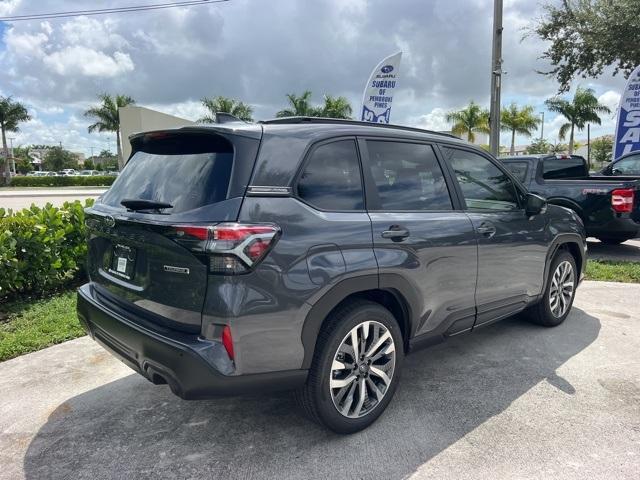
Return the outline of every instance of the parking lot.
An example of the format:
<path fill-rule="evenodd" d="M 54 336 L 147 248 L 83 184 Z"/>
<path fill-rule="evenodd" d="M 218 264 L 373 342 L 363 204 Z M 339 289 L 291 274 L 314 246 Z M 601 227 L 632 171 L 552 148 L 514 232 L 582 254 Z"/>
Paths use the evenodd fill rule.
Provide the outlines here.
<path fill-rule="evenodd" d="M 640 285 L 587 282 L 579 289 L 574 310 L 565 323 L 554 330 L 534 326 L 515 317 L 408 357 L 397 397 L 380 420 L 366 431 L 349 437 L 336 436 L 301 418 L 289 393 L 186 403 L 173 396 L 166 386 L 156 387 L 130 371 L 86 337 L 18 358 L 0 364 L 0 431 L 0 479 L 79 478 L 310 478 L 380 478 L 636 478 L 640 467 L 640 341 Z"/>
<path fill-rule="evenodd" d="M 49 188 L 27 188 L 3 189 L 0 193 L 0 208 L 17 210 L 27 208 L 32 204 L 41 207 L 49 203 L 55 206 L 60 206 L 65 202 L 78 200 L 83 201 L 89 198 L 96 198 L 103 193 L 107 189 L 104 187 L 53 187 Z"/>

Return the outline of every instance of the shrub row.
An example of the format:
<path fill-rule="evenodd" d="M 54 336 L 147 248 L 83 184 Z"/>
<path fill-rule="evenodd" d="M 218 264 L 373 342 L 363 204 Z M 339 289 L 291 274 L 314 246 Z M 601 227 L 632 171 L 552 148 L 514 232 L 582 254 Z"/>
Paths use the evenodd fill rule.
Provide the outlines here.
<path fill-rule="evenodd" d="M 110 186 L 117 177 L 111 176 L 43 176 L 39 177 L 33 176 L 20 176 L 12 178 L 11 186 L 26 187 L 68 186 Z"/>
<path fill-rule="evenodd" d="M 89 199 L 83 204 L 79 201 L 67 202 L 59 209 L 48 204 L 42 208 L 33 205 L 29 208 L 14 212 L 0 208 L 0 298 L 22 293 L 42 294 L 57 289 L 84 274 L 84 261 L 87 251 L 84 208 L 93 204 L 93 200 Z"/>

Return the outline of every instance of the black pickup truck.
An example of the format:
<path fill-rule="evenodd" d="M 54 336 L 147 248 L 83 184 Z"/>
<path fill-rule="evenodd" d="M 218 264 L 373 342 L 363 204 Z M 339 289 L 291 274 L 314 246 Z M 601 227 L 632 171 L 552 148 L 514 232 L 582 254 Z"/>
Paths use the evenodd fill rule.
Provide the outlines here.
<path fill-rule="evenodd" d="M 541 154 L 509 157 L 504 157 L 500 159 L 509 170 L 533 193 L 546 197 L 550 203 L 566 207 L 578 213 L 585 225 L 588 236 L 595 237 L 607 244 L 617 244 L 640 235 L 640 176 L 611 176 L 589 175 L 587 164 L 583 157 L 578 156 Z"/>

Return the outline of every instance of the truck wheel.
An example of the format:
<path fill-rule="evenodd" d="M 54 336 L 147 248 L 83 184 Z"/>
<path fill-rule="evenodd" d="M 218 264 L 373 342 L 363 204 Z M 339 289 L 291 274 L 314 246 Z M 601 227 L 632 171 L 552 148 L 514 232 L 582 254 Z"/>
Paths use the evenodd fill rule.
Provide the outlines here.
<path fill-rule="evenodd" d="M 567 317 L 571 309 L 574 299 L 579 276 L 574 257 L 566 251 L 561 250 L 556 255 L 552 261 L 546 287 L 541 300 L 527 311 L 530 320 L 537 324 L 550 327 L 560 325 Z"/>
<path fill-rule="evenodd" d="M 625 238 L 605 237 L 598 237 L 598 241 L 599 239 L 603 244 L 610 245 L 619 245 L 629 239 Z"/>
<path fill-rule="evenodd" d="M 402 336 L 397 321 L 387 309 L 373 302 L 358 300 L 331 314 L 319 334 L 313 360 L 306 384 L 295 396 L 307 416 L 337 433 L 345 434 L 357 432 L 371 425 L 384 411 L 394 395 L 399 379 L 404 353 Z"/>

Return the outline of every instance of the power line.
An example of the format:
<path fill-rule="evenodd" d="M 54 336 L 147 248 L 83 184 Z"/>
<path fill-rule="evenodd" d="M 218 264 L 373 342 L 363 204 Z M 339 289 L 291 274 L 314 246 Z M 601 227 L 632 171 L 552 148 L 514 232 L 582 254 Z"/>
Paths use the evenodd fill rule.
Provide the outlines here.
<path fill-rule="evenodd" d="M 224 3 L 231 0 L 188 0 L 184 1 L 123 7 L 97 9 L 81 10 L 47 13 L 19 15 L 0 17 L 0 21 L 12 22 L 16 21 L 39 20 L 74 17 L 77 16 L 90 16 L 120 13 L 136 12 L 154 10 L 183 7 L 211 4 L 218 3 Z"/>

